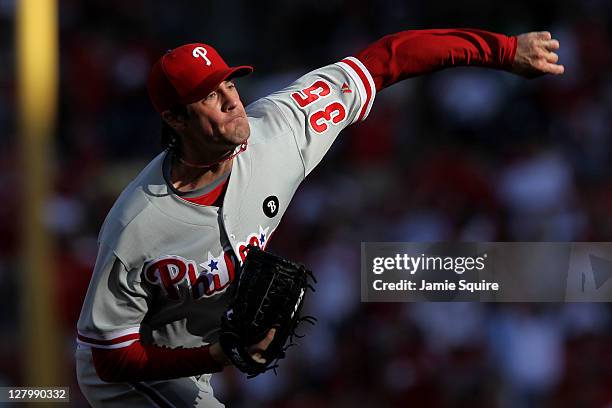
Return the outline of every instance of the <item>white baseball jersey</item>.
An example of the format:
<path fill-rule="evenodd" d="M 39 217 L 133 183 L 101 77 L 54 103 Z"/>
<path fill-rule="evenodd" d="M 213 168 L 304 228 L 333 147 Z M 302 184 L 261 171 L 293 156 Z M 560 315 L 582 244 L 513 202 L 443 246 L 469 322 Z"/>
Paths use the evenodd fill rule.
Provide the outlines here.
<path fill-rule="evenodd" d="M 215 406 L 220 403 L 213 397 L 207 377 L 130 384 L 104 382 L 96 376 L 91 357 L 90 347 L 111 348 L 126 347 L 136 341 L 172 347 L 196 347 L 215 341 L 221 315 L 227 306 L 226 290 L 237 275 L 247 245 L 252 244 L 265 248 L 300 183 L 320 161 L 343 128 L 367 117 L 375 96 L 374 82 L 364 65 L 352 56 L 339 62 L 308 73 L 286 88 L 254 102 L 246 108 L 251 131 L 247 149 L 234 159 L 222 207 L 196 205 L 177 196 L 164 177 L 164 162 L 168 160 L 169 152 L 160 153 L 125 189 L 107 216 L 100 233 L 97 260 L 78 323 L 78 342 L 77 359 L 79 383 L 91 404 L 124 404 L 129 394 L 130 405 L 149 406 L 160 398 L 171 406 Z M 176 392 L 176 387 L 184 388 L 187 381 L 192 381 L 201 393 Z"/>

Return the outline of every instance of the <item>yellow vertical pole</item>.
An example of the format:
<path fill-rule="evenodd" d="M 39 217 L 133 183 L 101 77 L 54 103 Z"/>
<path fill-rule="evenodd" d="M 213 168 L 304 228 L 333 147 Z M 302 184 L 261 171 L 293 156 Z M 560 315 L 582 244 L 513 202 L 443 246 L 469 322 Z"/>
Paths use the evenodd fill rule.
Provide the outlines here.
<path fill-rule="evenodd" d="M 21 146 L 21 160 L 23 168 L 22 225 L 23 240 L 21 330 L 23 339 L 25 362 L 24 371 L 26 384 L 20 385 L 39 386 L 62 385 L 63 380 L 60 376 L 59 364 L 62 354 L 54 305 L 52 279 L 54 273 L 52 269 L 50 237 L 44 223 L 44 209 L 51 183 L 50 149 L 56 121 L 58 79 L 58 32 L 56 0 L 19 0 L 17 4 L 16 35 L 18 98 L 18 127 Z"/>

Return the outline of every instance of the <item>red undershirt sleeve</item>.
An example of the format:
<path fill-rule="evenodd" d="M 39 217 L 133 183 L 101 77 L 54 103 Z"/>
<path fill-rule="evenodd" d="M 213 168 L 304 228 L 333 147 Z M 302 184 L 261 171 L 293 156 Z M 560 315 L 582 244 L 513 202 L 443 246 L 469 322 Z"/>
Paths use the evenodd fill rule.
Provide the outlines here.
<path fill-rule="evenodd" d="M 127 347 L 115 349 L 105 349 L 92 347 L 92 355 L 95 369 L 101 379 L 108 382 L 124 382 L 161 380 L 198 375 L 222 371 L 223 367 L 212 358 L 209 351 L 209 345 L 196 348 L 178 348 L 174 349 L 150 345 L 142 345 L 138 340 Z"/>
<path fill-rule="evenodd" d="M 450 67 L 463 66 L 478 66 L 509 70 L 513 62 L 517 43 L 517 38 L 476 29 L 433 29 L 431 30 L 410 30 L 388 35 L 375 42 L 360 52 L 356 56 L 367 68 L 373 78 L 378 91 L 403 79 L 431 72 Z"/>

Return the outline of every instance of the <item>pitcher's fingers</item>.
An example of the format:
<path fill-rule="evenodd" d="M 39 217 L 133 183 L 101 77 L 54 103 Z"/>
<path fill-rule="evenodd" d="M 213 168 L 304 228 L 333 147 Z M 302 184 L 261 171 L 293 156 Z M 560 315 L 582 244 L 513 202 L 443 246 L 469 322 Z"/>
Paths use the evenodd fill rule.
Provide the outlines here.
<path fill-rule="evenodd" d="M 548 73 L 556 75 L 559 75 L 564 73 L 564 66 L 559 64 L 547 63 L 544 66 L 543 70 Z"/>
<path fill-rule="evenodd" d="M 552 36 L 550 32 L 546 31 L 541 31 L 543 32 L 537 32 L 536 34 L 538 38 L 545 40 L 551 40 Z"/>
<path fill-rule="evenodd" d="M 267 362 L 266 359 L 263 358 L 260 353 L 253 353 L 251 356 L 257 363 L 264 364 Z"/>
<path fill-rule="evenodd" d="M 546 61 L 553 64 L 558 62 L 559 58 L 559 57 L 556 53 L 552 52 L 548 52 L 545 57 Z"/>
<path fill-rule="evenodd" d="M 543 42 L 543 45 L 546 49 L 551 51 L 559 49 L 560 45 L 559 41 L 555 39 L 551 39 L 553 40 L 548 40 Z"/>
<path fill-rule="evenodd" d="M 265 351 L 273 340 L 276 330 L 277 329 L 273 328 L 268 331 L 268 332 L 265 338 L 259 343 L 258 344 L 258 348 Z"/>

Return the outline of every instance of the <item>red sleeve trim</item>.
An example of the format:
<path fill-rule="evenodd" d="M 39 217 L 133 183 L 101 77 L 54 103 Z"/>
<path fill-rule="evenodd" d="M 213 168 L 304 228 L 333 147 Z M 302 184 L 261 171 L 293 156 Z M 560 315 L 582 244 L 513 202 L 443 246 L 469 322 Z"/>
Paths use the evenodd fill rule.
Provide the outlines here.
<path fill-rule="evenodd" d="M 109 340 L 98 340 L 94 339 L 78 334 L 78 338 L 81 342 L 86 343 L 97 346 L 114 345 L 127 342 L 130 340 L 139 340 L 141 336 L 137 333 L 133 334 L 130 334 L 113 339 Z"/>
<path fill-rule="evenodd" d="M 79 331 L 77 335 L 77 343 L 84 346 L 114 349 L 128 346 L 140 339 L 139 327 L 134 327 L 132 328 L 124 329 L 116 331 L 97 334 L 90 333 L 84 334 L 83 332 Z"/>
<path fill-rule="evenodd" d="M 360 113 L 357 120 L 360 121 L 364 120 L 367 115 L 370 106 L 370 102 L 372 98 L 373 92 L 371 83 L 364 71 L 354 60 L 355 59 L 350 57 L 342 60 L 341 62 L 346 64 L 352 68 L 356 72 L 364 86 L 366 95 L 365 96 L 365 101 L 363 101 Z"/>

